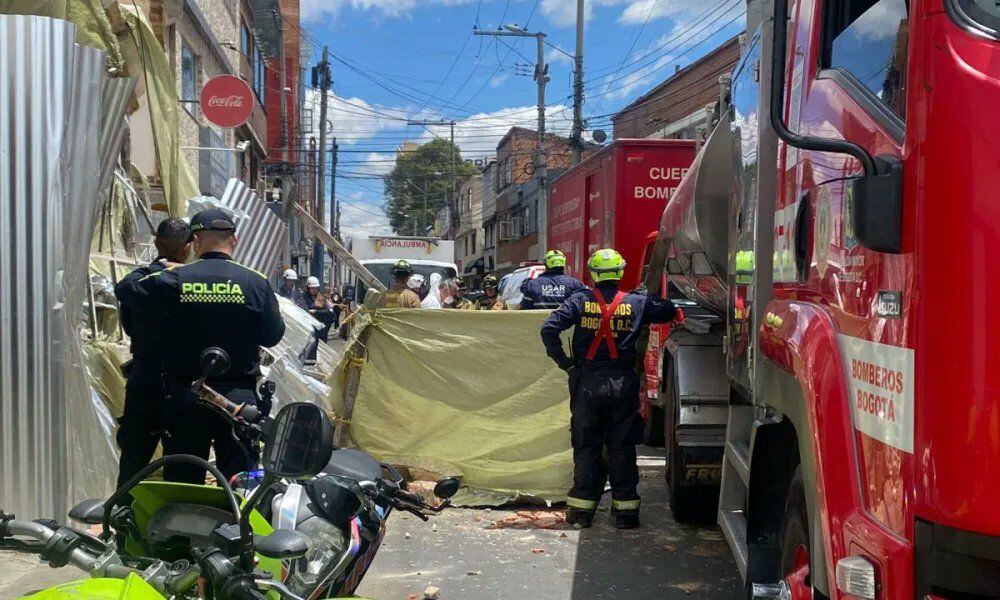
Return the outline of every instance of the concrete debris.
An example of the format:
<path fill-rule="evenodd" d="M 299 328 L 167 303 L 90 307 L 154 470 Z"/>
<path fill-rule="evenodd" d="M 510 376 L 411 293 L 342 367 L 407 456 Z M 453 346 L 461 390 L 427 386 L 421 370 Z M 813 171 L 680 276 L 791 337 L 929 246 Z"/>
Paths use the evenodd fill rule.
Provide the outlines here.
<path fill-rule="evenodd" d="M 543 548 L 533 548 L 532 551 L 533 554 L 543 554 L 545 553 L 545 549 Z"/>
<path fill-rule="evenodd" d="M 433 586 L 428 586 L 424 592 L 424 600 L 439 600 L 440 592 L 440 588 Z"/>
<path fill-rule="evenodd" d="M 489 525 L 486 529 L 541 529 L 552 530 L 573 529 L 566 522 L 565 512 L 561 511 L 539 510 L 529 510 L 527 511 L 518 511 Z"/>
<path fill-rule="evenodd" d="M 482 571 L 478 570 L 469 570 L 471 571 L 467 571 L 466 575 L 469 576 L 478 576 L 482 574 Z"/>

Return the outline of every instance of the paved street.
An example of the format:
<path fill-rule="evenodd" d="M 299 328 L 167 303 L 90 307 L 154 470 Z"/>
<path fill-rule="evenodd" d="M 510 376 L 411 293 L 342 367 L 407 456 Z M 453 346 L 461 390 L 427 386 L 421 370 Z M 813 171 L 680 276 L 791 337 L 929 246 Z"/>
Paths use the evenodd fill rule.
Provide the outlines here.
<path fill-rule="evenodd" d="M 525 597 L 541 600 L 629 599 L 642 600 L 668 600 L 693 597 L 708 600 L 727 600 L 740 598 L 740 578 L 721 533 L 715 528 L 705 529 L 674 524 L 667 507 L 662 474 L 662 449 L 645 449 L 642 474 L 643 528 L 631 531 L 614 530 L 605 504 L 593 529 L 581 531 L 571 529 L 503 528 L 502 523 L 512 521 L 518 526 L 527 526 L 524 512 L 457 509 L 444 512 L 426 524 L 409 515 L 393 515 L 384 549 L 378 556 L 358 593 L 375 598 L 405 600 L 410 593 L 421 595 L 428 584 L 441 588 L 441 599 L 480 600 Z M 555 521 L 547 511 L 538 516 L 543 526 Z"/>
<path fill-rule="evenodd" d="M 647 449 L 642 460 L 643 526 L 640 530 L 619 532 L 613 528 L 605 505 L 594 529 L 579 531 L 565 528 L 558 513 L 550 511 L 523 511 L 452 509 L 423 522 L 407 514 L 396 513 L 389 521 L 389 533 L 359 593 L 376 599 L 406 600 L 410 593 L 422 598 L 426 586 L 440 587 L 442 600 L 492 600 L 503 597 L 530 597 L 537 600 L 583 600 L 598 599 L 668 600 L 692 597 L 707 600 L 739 599 L 739 577 L 719 530 L 679 526 L 669 516 L 662 479 L 662 460 L 655 457 L 658 450 Z M 79 572 L 69 568 L 53 571 L 30 556 L 0 552 L 0 600 L 80 576 Z"/>

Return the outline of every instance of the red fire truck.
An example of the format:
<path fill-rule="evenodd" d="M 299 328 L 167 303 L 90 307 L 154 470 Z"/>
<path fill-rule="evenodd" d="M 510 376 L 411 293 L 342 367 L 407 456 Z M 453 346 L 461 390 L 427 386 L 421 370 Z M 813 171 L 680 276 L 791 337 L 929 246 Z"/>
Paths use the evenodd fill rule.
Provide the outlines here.
<path fill-rule="evenodd" d="M 633 268 L 626 270 L 622 285 L 626 290 L 636 287 L 641 280 L 640 268 L 650 224 L 660 217 L 669 198 L 679 184 L 695 156 L 695 142 L 686 140 L 619 139 L 554 180 L 552 184 L 548 213 L 548 246 L 567 253 L 567 273 L 582 279 L 586 277 L 585 262 L 594 251 L 606 247 L 615 247 Z"/>
<path fill-rule="evenodd" d="M 749 35 L 718 112 L 718 123 L 663 214 L 647 284 L 655 286 L 662 272 L 706 313 L 686 320 L 667 342 L 663 370 L 672 502 L 682 504 L 714 487 L 719 490 L 717 520 L 731 546 L 751 598 L 920 599 L 977 600 L 1000 597 L 1000 373 L 1000 325 L 990 304 L 1000 297 L 1000 263 L 987 258 L 1000 246 L 1000 126 L 1000 4 L 992 0 L 774 0 L 748 3 Z M 716 464 L 704 453 L 714 449 L 723 458 Z"/>

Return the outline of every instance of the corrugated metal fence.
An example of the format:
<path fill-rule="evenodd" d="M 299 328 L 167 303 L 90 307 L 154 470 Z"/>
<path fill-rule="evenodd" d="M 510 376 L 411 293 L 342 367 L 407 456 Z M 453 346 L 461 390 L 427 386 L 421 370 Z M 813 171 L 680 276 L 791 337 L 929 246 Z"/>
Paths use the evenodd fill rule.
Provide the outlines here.
<path fill-rule="evenodd" d="M 64 520 L 69 502 L 96 492 L 105 492 L 108 481 L 113 479 L 115 453 L 99 420 L 100 407 L 93 404 L 81 355 L 78 327 L 86 277 L 90 240 L 97 211 L 103 157 L 118 154 L 114 146 L 101 151 L 103 52 L 75 45 L 75 27 L 68 22 L 42 17 L 0 15 L 0 126 L 0 262 L 0 508 L 28 518 L 49 517 Z M 104 140 L 121 142 L 121 133 L 108 131 Z M 115 109 L 111 119 L 122 120 L 121 110 Z"/>
<path fill-rule="evenodd" d="M 288 227 L 275 213 L 270 210 L 265 202 L 259 199 L 255 191 L 236 178 L 230 179 L 221 201 L 222 205 L 241 215 L 246 215 L 237 225 L 238 242 L 234 259 L 249 267 L 262 273 L 270 279 L 274 277 L 281 263 L 282 253 L 288 242 Z"/>

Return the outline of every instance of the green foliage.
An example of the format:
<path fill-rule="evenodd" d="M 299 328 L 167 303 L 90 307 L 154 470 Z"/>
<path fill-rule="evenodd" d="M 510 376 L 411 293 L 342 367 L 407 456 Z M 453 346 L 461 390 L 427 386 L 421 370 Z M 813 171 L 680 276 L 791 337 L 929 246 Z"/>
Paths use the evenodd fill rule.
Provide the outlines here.
<path fill-rule="evenodd" d="M 460 148 L 454 147 L 455 165 L 452 171 L 452 144 L 447 140 L 435 139 L 410 152 L 397 155 L 396 165 L 385 178 L 386 213 L 391 227 L 398 235 L 423 235 L 433 225 L 437 212 L 449 201 L 463 180 L 475 173 L 475 167 L 462 162 Z"/>

